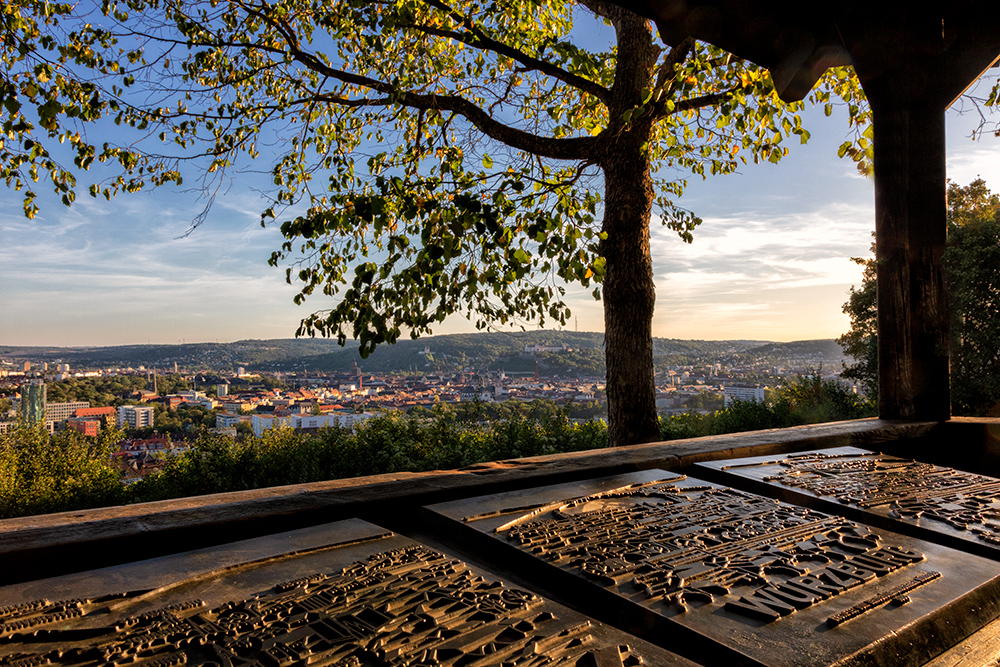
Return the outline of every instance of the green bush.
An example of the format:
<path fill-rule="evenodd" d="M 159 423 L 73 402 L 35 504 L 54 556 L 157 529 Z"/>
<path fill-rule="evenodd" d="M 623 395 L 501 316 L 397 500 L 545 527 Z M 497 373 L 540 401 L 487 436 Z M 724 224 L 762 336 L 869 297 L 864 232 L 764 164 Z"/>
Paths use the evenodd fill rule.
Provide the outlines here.
<path fill-rule="evenodd" d="M 31 425 L 19 421 L 16 426 L 0 437 L 0 516 L 7 517 L 56 512 L 118 504 L 127 501 L 127 496 L 118 471 L 110 464 L 111 448 L 121 437 L 121 431 L 107 430 L 99 438 L 89 439 L 74 431 L 69 430 L 50 436 L 42 423 Z"/>
<path fill-rule="evenodd" d="M 50 437 L 43 427 L 21 424 L 0 439 L 0 518 L 10 517 L 386 473 L 454 469 L 482 462 L 607 447 L 607 429 L 603 421 L 571 422 L 565 409 L 539 409 L 532 415 L 521 411 L 502 418 L 491 418 L 495 411 L 470 409 L 459 412 L 444 405 L 418 414 L 385 413 L 360 426 L 354 434 L 331 428 L 304 435 L 288 429 L 267 430 L 261 437 L 248 436 L 240 439 L 203 430 L 191 448 L 182 455 L 168 459 L 163 469 L 127 487 L 111 462 L 111 452 L 123 433 L 107 430 L 97 439 L 89 439 L 71 430 Z M 841 385 L 817 378 L 798 378 L 764 403 L 740 402 L 706 415 L 683 414 L 661 419 L 662 437 L 668 440 L 871 416 L 873 409 Z"/>
<path fill-rule="evenodd" d="M 782 428 L 807 424 L 871 417 L 876 415 L 875 406 L 860 397 L 843 384 L 834 380 L 822 380 L 818 375 L 799 377 L 777 390 L 769 400 L 763 402 L 753 401 L 736 401 L 729 406 L 713 413 L 702 415 L 691 413 L 676 415 L 661 419 L 661 433 L 664 440 L 669 440 L 775 428 Z"/>
<path fill-rule="evenodd" d="M 185 454 L 169 459 L 163 469 L 126 488 L 128 502 L 138 502 L 394 472 L 454 469 L 482 462 L 604 447 L 608 444 L 604 422 L 573 423 L 562 413 L 534 420 L 518 416 L 503 420 L 470 423 L 456 420 L 453 411 L 441 410 L 428 417 L 409 416 L 399 413 L 384 413 L 359 428 L 354 435 L 331 427 L 312 434 L 299 434 L 289 429 L 271 429 L 260 436 L 237 440 L 230 436 L 203 432 Z"/>

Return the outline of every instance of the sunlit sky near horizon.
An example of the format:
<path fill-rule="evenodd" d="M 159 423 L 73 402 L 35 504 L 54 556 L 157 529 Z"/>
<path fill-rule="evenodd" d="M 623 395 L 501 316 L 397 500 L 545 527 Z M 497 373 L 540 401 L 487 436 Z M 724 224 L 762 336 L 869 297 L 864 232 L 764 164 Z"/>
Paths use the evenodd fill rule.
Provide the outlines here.
<path fill-rule="evenodd" d="M 121 196 L 107 202 L 82 195 L 70 209 L 50 197 L 41 198 L 42 212 L 32 221 L 21 214 L 21 192 L 0 190 L 0 345 L 102 345 L 228 341 L 293 337 L 300 319 L 327 304 L 313 296 L 302 307 L 292 304 L 295 288 L 284 283 L 284 268 L 269 267 L 266 260 L 282 241 L 278 228 L 258 225 L 265 201 L 245 182 L 236 182 L 216 201 L 203 225 L 183 236 L 202 206 L 195 193 L 168 189 Z M 812 138 L 807 145 L 789 144 L 790 154 L 779 164 L 748 165 L 735 175 L 692 180 L 681 203 L 704 219 L 690 246 L 653 221 L 652 247 L 657 296 L 653 335 L 666 338 L 794 340 L 837 337 L 849 328 L 841 309 L 851 285 L 860 283 L 861 271 L 849 258 L 867 255 L 874 223 L 874 183 L 858 174 L 852 162 L 836 157 L 837 146 L 849 135 L 844 114 L 827 118 L 815 108 L 803 114 Z M 948 112 L 948 177 L 963 186 L 980 175 L 992 190 L 1000 191 L 1000 139 L 986 133 L 974 143 L 969 137 L 979 117 Z M 567 329 L 603 331 L 602 306 L 583 288 L 569 291 L 575 319 Z M 476 331 L 472 323 L 457 315 L 437 328 L 435 334 Z"/>

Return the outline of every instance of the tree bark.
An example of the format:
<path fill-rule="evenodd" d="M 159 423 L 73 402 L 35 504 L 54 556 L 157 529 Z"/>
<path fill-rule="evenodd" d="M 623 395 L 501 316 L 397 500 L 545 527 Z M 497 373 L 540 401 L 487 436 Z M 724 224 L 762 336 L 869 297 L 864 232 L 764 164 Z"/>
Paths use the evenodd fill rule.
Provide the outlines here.
<path fill-rule="evenodd" d="M 605 182 L 603 231 L 608 235 L 602 245 L 602 255 L 606 260 L 603 288 L 608 409 L 610 447 L 661 440 L 656 408 L 652 346 L 652 322 L 655 300 L 649 230 L 653 193 L 649 156 L 643 146 L 649 138 L 649 124 L 620 127 L 622 114 L 640 103 L 643 88 L 650 85 L 657 54 L 648 21 L 628 12 L 622 12 L 613 18 L 618 35 L 619 53 L 609 112 L 609 131 L 614 137 L 601 161 Z"/>
<path fill-rule="evenodd" d="M 605 163 L 606 194 L 603 230 L 607 235 L 603 254 L 607 263 L 603 285 L 609 430 L 609 446 L 619 446 L 661 440 L 656 409 L 652 346 L 652 324 L 655 296 L 650 248 L 649 224 L 653 195 L 648 157 L 632 141 L 624 145 L 619 144 Z"/>

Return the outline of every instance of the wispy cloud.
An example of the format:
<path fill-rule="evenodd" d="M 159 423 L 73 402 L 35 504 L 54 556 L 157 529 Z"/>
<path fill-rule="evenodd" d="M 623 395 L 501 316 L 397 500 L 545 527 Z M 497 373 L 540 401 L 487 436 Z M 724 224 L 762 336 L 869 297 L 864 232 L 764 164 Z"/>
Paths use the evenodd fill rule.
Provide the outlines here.
<path fill-rule="evenodd" d="M 1000 191 L 1000 141 L 996 137 L 988 136 L 975 143 L 973 148 L 966 146 L 960 153 L 949 155 L 947 163 L 947 171 L 949 179 L 960 185 L 966 185 L 977 178 L 983 178 L 992 192 Z M 969 139 L 964 140 L 972 144 Z"/>
<path fill-rule="evenodd" d="M 5 285 L 3 303 L 4 317 L 0 317 L 0 339 L 6 342 L 113 343 L 152 339 L 162 341 L 271 336 L 290 337 L 307 310 L 292 305 L 293 288 L 284 283 L 284 272 L 267 265 L 268 254 L 280 246 L 280 234 L 274 227 L 260 228 L 259 214 L 233 200 L 215 208 L 202 226 L 184 237 L 198 204 L 179 196 L 173 206 L 168 195 L 151 196 L 121 197 L 109 203 L 83 199 L 70 209 L 56 207 L 45 209 L 37 221 L 5 213 L 0 219 L 0 280 Z"/>
<path fill-rule="evenodd" d="M 743 331 L 746 338 L 828 337 L 842 333 L 840 310 L 849 285 L 860 281 L 860 269 L 849 258 L 867 254 L 873 222 L 873 208 L 862 203 L 829 203 L 796 213 L 776 215 L 745 210 L 739 216 L 707 217 L 690 245 L 681 243 L 670 231 L 660 227 L 653 229 L 652 239 L 657 296 L 657 327 L 661 335 L 679 337 L 681 332 L 702 331 L 702 337 L 723 338 Z M 836 314 L 834 318 L 820 317 L 810 308 L 796 310 L 790 303 L 808 301 L 824 300 L 823 308 Z"/>

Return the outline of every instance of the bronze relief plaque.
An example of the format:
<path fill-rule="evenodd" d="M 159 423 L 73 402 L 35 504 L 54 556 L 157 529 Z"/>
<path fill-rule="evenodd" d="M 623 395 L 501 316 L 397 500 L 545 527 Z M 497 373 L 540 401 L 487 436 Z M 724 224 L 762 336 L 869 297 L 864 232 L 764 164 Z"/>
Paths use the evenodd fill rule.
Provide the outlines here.
<path fill-rule="evenodd" d="M 683 654 L 715 665 L 722 662 L 771 665 L 920 664 L 1000 615 L 1000 565 L 944 547 L 861 525 L 840 517 L 662 471 L 658 470 L 499 494 L 435 505 L 428 508 L 500 558 L 503 549 L 532 560 L 568 585 L 593 591 L 592 603 L 606 613 L 652 629 L 646 636 Z"/>
<path fill-rule="evenodd" d="M 266 666 L 456 666 L 515 665 L 527 667 L 622 667 L 643 664 L 686 665 L 690 663 L 664 650 L 603 625 L 439 551 L 356 519 L 95 571 L 0 588 L 0 664 L 22 667 L 51 664 L 82 666 L 125 665 L 160 667 L 181 665 L 221 667 Z"/>
<path fill-rule="evenodd" d="M 1000 559 L 1000 479 L 851 447 L 842 447 L 787 455 L 754 457 L 697 464 L 696 469 L 721 482 L 743 485 L 763 493 L 810 505 L 830 512 L 843 508 L 858 519 L 996 559 Z"/>

